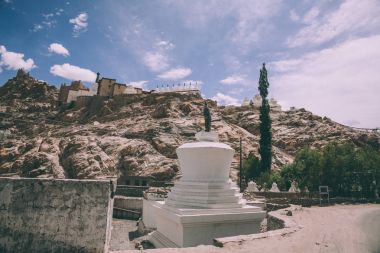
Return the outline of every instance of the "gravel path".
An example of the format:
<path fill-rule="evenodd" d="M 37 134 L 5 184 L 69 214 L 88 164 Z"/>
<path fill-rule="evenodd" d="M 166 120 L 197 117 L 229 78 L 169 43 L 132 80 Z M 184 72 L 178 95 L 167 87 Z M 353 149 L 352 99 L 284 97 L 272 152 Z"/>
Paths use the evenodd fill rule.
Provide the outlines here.
<path fill-rule="evenodd" d="M 298 208 L 293 213 L 292 219 L 299 225 L 304 227 L 293 234 L 280 235 L 251 241 L 233 242 L 226 243 L 223 248 L 219 248 L 212 246 L 200 246 L 191 248 L 173 249 L 159 249 L 139 251 L 119 251 L 118 253 L 144 252 L 151 253 L 178 253 L 223 253 L 232 252 L 239 253 L 266 252 L 299 253 L 309 252 L 316 253 L 358 253 L 378 253 L 380 246 L 380 205 L 370 204 L 365 205 L 339 205 L 324 207 Z"/>
<path fill-rule="evenodd" d="M 361 229 L 366 233 L 367 239 L 366 248 L 367 248 L 369 252 L 380 253 L 380 208 L 370 212 L 365 216 L 362 219 L 361 225 Z"/>
<path fill-rule="evenodd" d="M 136 223 L 137 225 L 137 221 L 131 220 L 113 219 L 112 224 L 111 240 L 110 245 L 110 251 L 114 251 L 131 249 L 135 249 L 135 243 L 130 241 L 130 238 L 133 239 L 133 235 L 137 228 Z"/>

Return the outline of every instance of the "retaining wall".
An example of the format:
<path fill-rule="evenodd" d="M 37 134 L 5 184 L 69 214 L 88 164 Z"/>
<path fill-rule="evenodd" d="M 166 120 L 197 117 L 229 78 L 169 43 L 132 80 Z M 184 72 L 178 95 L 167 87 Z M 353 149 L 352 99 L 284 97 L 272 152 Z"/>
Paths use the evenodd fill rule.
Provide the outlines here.
<path fill-rule="evenodd" d="M 114 207 L 119 208 L 130 210 L 138 211 L 141 212 L 143 207 L 143 203 L 142 198 L 136 197 L 135 197 L 116 196 L 115 195 L 114 203 Z"/>
<path fill-rule="evenodd" d="M 122 185 L 118 185 L 116 191 L 116 195 L 132 197 L 143 197 L 143 192 L 148 189 L 149 189 L 149 186 L 136 186 Z"/>
<path fill-rule="evenodd" d="M 35 252 L 41 253 L 46 252 L 95 252 L 107 252 L 111 233 L 113 201 L 112 197 L 115 183 L 108 180 L 80 180 L 26 179 L 0 178 L 0 252 L 26 252 L 30 253 Z"/>

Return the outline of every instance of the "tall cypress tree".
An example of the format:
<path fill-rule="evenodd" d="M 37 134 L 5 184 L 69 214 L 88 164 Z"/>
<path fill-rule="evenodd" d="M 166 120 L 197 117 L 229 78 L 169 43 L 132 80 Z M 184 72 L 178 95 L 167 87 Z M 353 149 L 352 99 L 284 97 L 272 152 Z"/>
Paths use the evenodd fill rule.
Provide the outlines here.
<path fill-rule="evenodd" d="M 272 136 L 271 127 L 270 110 L 270 106 L 267 98 L 268 94 L 268 90 L 269 84 L 267 76 L 267 71 L 265 67 L 265 63 L 263 63 L 263 67 L 260 71 L 259 88 L 260 95 L 262 99 L 262 104 L 260 110 L 260 142 L 259 153 L 261 158 L 260 163 L 260 172 L 268 171 L 271 169 L 272 153 Z"/>

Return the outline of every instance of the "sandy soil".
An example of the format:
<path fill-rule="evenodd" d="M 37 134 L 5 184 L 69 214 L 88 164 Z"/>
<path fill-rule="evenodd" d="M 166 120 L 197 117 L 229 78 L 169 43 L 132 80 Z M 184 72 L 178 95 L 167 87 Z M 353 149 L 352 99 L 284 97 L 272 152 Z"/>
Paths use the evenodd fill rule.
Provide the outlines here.
<path fill-rule="evenodd" d="M 258 239 L 252 241 L 234 242 L 226 243 L 223 248 L 219 248 L 212 246 L 199 246 L 194 248 L 172 249 L 159 249 L 142 251 L 150 253 L 168 252 L 172 253 L 176 252 L 185 253 L 203 253 L 208 252 L 219 253 L 236 252 L 240 253 L 263 252 L 301 253 L 306 252 L 319 252 L 317 253 L 338 252 L 352 253 L 363 252 L 380 252 L 380 205 L 369 205 L 340 205 L 325 207 L 299 208 L 293 211 L 292 219 L 299 225 L 303 226 L 303 228 L 294 233 L 289 234 L 282 236 L 280 235 L 268 238 Z M 140 251 L 120 251 L 117 253 L 126 252 L 142 252 Z"/>

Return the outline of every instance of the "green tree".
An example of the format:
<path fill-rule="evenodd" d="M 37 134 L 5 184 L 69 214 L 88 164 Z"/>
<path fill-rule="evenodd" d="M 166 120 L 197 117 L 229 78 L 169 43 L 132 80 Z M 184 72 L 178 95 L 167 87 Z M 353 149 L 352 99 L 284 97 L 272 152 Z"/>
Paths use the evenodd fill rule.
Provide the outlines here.
<path fill-rule="evenodd" d="M 303 188 L 307 186 L 310 191 L 317 191 L 319 185 L 326 185 L 332 188 L 334 195 L 343 196 L 352 196 L 352 191 L 360 189 L 361 196 L 374 197 L 375 188 L 380 191 L 379 187 L 380 177 L 380 155 L 379 151 L 371 146 L 367 146 L 359 147 L 351 142 L 340 144 L 333 142 L 327 145 L 320 150 L 306 148 L 299 151 L 296 156 L 294 162 L 282 168 L 280 174 L 284 182 L 286 188 L 288 188 L 293 180 L 297 181 L 300 187 Z"/>
<path fill-rule="evenodd" d="M 261 158 L 260 163 L 260 172 L 270 171 L 271 167 L 272 157 L 272 138 L 271 125 L 270 112 L 270 108 L 267 97 L 268 95 L 268 90 L 269 84 L 267 76 L 267 71 L 265 67 L 265 63 L 263 63 L 263 67 L 260 71 L 259 85 L 259 89 L 260 95 L 262 99 L 262 104 L 260 110 L 260 138 L 259 145 L 260 143 L 259 152 Z"/>
<path fill-rule="evenodd" d="M 306 148 L 298 152 L 295 159 L 293 163 L 285 166 L 283 168 L 281 171 L 281 175 L 285 182 L 286 187 L 289 188 L 292 181 L 294 180 L 298 182 L 300 188 L 317 189 L 321 183 L 322 167 L 322 155 L 319 151 Z"/>
<path fill-rule="evenodd" d="M 260 164 L 259 160 L 255 155 L 251 154 L 249 154 L 248 158 L 245 160 L 244 160 L 242 165 L 243 169 L 243 175 L 244 177 L 247 181 L 256 179 L 259 176 L 260 172 Z"/>
<path fill-rule="evenodd" d="M 285 186 L 285 182 L 279 171 L 266 171 L 262 173 L 261 173 L 257 180 L 258 185 L 262 186 L 262 187 L 266 186 L 267 189 L 270 189 L 273 183 L 275 182 L 280 190 L 285 190 L 286 184 Z"/>

